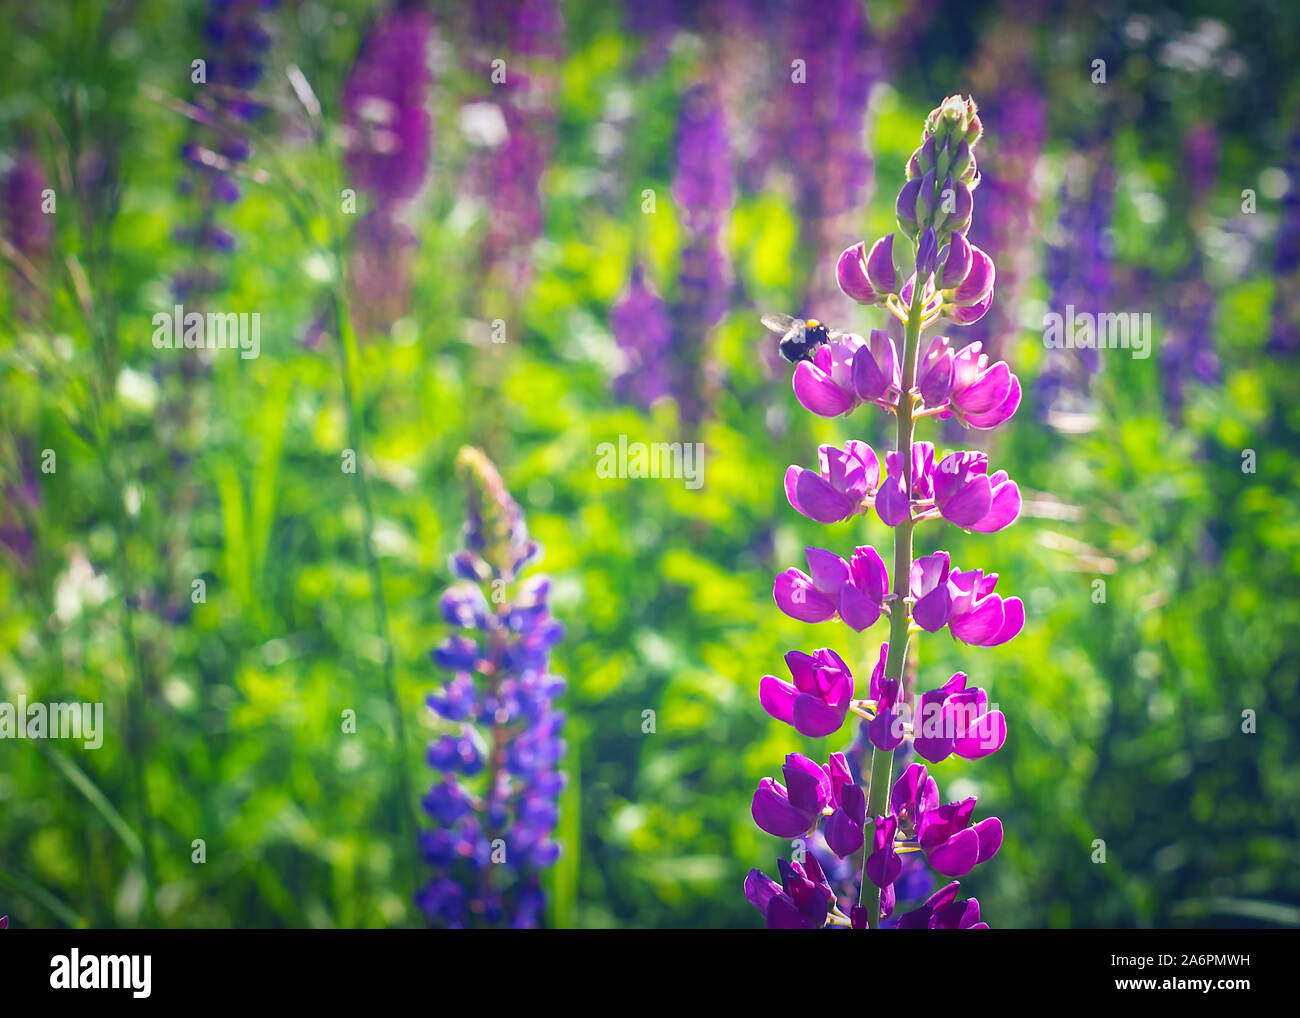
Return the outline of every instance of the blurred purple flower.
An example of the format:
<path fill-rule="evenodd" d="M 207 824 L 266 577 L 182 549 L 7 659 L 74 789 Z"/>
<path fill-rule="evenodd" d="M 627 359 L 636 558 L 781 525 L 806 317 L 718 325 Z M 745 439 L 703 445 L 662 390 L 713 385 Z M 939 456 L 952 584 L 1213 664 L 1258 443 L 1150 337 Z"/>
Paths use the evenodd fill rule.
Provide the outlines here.
<path fill-rule="evenodd" d="M 1186 185 L 1176 197 L 1175 204 L 1180 212 L 1178 220 L 1186 226 L 1184 240 L 1190 247 L 1190 253 L 1177 273 L 1165 286 L 1167 329 L 1159 354 L 1164 380 L 1165 405 L 1174 416 L 1181 415 L 1188 381 L 1192 379 L 1208 385 L 1220 381 L 1221 371 L 1214 340 L 1215 320 L 1215 291 L 1206 278 L 1201 236 L 1206 204 L 1217 173 L 1219 141 L 1217 132 L 1211 124 L 1197 123 L 1189 128 L 1183 140 Z"/>
<path fill-rule="evenodd" d="M 420 190 L 428 171 L 432 144 L 430 115 L 427 108 L 432 79 L 428 66 L 428 52 L 434 32 L 430 15 L 422 10 L 396 8 L 383 13 L 367 32 L 344 86 L 341 99 L 341 116 L 347 132 L 346 162 L 357 187 L 371 195 L 376 207 L 385 209 L 410 199 Z"/>
<path fill-rule="evenodd" d="M 695 85 L 683 98 L 676 142 L 676 159 L 672 193 L 684 226 L 691 235 L 715 242 L 734 201 L 726 116 L 718 99 L 716 86 L 709 83 Z"/>
<path fill-rule="evenodd" d="M 1215 125 L 1209 122 L 1203 121 L 1194 124 L 1188 129 L 1183 145 L 1183 167 L 1189 196 L 1194 207 L 1204 204 L 1217 179 L 1220 157 L 1220 138 Z"/>
<path fill-rule="evenodd" d="M 704 417 L 709 383 L 708 334 L 722 318 L 729 304 L 730 272 L 722 232 L 734 199 L 733 174 L 726 119 L 715 85 L 704 83 L 695 86 L 683 97 L 676 143 L 676 160 L 672 191 L 685 231 L 669 361 L 673 375 L 673 390 L 684 420 L 697 422 Z"/>
<path fill-rule="evenodd" d="M 781 4 L 777 68 L 783 76 L 766 111 L 766 145 L 755 157 L 756 169 L 780 163 L 794 181 L 795 205 L 802 231 L 800 242 L 812 271 L 808 275 L 801 304 L 818 312 L 817 317 L 835 320 L 852 310 L 822 267 L 852 240 L 848 214 L 863 207 L 869 199 L 872 161 L 864 142 L 865 120 L 872 86 L 879 77 L 880 55 L 867 21 L 867 8 L 856 0 L 824 0 L 815 4 L 792 2 Z M 791 64 L 801 60 L 800 71 Z"/>
<path fill-rule="evenodd" d="M 36 290 L 42 270 L 49 255 L 53 237 L 51 217 L 42 211 L 45 190 L 50 186 L 42 164 L 29 146 L 20 144 L 11 167 L 0 182 L 0 226 L 5 237 L 31 270 L 11 273 L 16 296 L 15 305 L 20 316 L 28 320 L 39 312 L 45 296 Z"/>
<path fill-rule="evenodd" d="M 410 260 L 418 245 L 417 235 L 404 223 L 392 218 L 391 209 L 381 206 L 369 211 L 358 220 L 351 234 L 352 248 L 348 265 L 349 281 L 354 298 L 351 308 L 353 318 L 362 333 L 386 330 L 410 308 Z"/>
<path fill-rule="evenodd" d="M 345 159 L 353 185 L 367 197 L 369 208 L 353 228 L 349 278 L 355 298 L 351 308 L 359 333 L 384 332 L 409 308 L 410 260 L 419 243 L 416 234 L 401 221 L 402 207 L 419 192 L 428 174 L 432 144 L 429 104 L 432 81 L 427 59 L 434 32 L 431 18 L 424 10 L 397 7 L 382 13 L 365 35 L 342 91 L 341 104 L 347 143 Z"/>
<path fill-rule="evenodd" d="M 273 44 L 273 37 L 259 15 L 279 4 L 273 0 L 210 0 L 202 32 L 207 45 L 207 81 L 224 87 L 235 92 L 251 90 L 262 79 L 264 55 Z M 251 119 L 262 113 L 263 106 L 250 96 L 225 93 L 218 97 L 225 113 L 240 119 Z"/>
<path fill-rule="evenodd" d="M 980 97 L 980 115 L 986 123 L 997 122 L 999 130 L 981 146 L 979 195 L 981 211 L 972 224 L 968 239 L 984 250 L 997 252 L 1000 298 L 981 321 L 965 329 L 956 344 L 979 340 L 994 359 L 1005 355 L 1004 345 L 1020 327 L 1012 315 L 1021 306 L 1024 281 L 1033 276 L 1039 217 L 1038 167 L 1047 135 L 1047 103 L 1032 49 L 1038 25 L 1048 6 L 1041 0 L 1002 0 L 995 22 L 984 32 L 982 48 L 972 71 L 973 87 Z"/>
<path fill-rule="evenodd" d="M 1268 345 L 1269 352 L 1293 355 L 1300 351 L 1300 129 L 1289 135 L 1285 167 L 1288 178 L 1288 188 L 1282 200 L 1282 217 L 1279 225 L 1274 267 L 1277 288 L 1272 311 L 1271 333 Z"/>
<path fill-rule="evenodd" d="M 683 421 L 697 422 L 705 416 L 712 369 L 707 357 L 709 334 L 729 306 L 730 273 L 722 234 L 734 200 L 733 175 L 726 117 L 712 81 L 694 85 L 683 97 L 678 121 L 672 196 L 684 234 L 676 296 L 670 304 L 660 299 L 646 282 L 644 265 L 636 264 L 627 290 L 611 311 L 610 328 L 632 365 L 613 382 L 616 394 L 646 406 L 661 394 L 673 396 Z"/>
<path fill-rule="evenodd" d="M 272 0 L 209 0 L 203 31 L 202 57 L 206 64 L 206 81 L 195 84 L 193 114 L 188 135 L 179 151 L 181 162 L 190 171 L 178 184 L 178 191 L 193 198 L 197 207 L 190 225 L 181 227 L 177 236 L 191 247 L 193 263 L 172 274 L 172 289 L 177 298 L 197 303 L 221 286 L 221 276 L 212 266 L 211 254 L 228 255 L 237 248 L 236 236 L 215 222 L 220 206 L 233 204 L 240 197 L 239 170 L 252 156 L 252 144 L 237 125 L 238 121 L 252 121 L 264 112 L 264 107 L 251 92 L 263 76 L 265 56 L 274 39 L 264 20 L 265 12 L 278 5 Z"/>
<path fill-rule="evenodd" d="M 647 407 L 657 399 L 670 392 L 670 365 L 666 358 L 672 342 L 672 320 L 670 308 L 648 282 L 644 265 L 636 264 L 627 287 L 610 311 L 610 328 L 615 339 L 628 361 L 628 368 L 613 380 L 614 393 L 621 399 L 630 400 Z"/>
<path fill-rule="evenodd" d="M 469 16 L 471 61 L 490 84 L 491 92 L 468 103 L 465 110 L 484 103 L 497 108 L 499 127 L 469 168 L 470 190 L 484 201 L 487 213 L 482 252 L 484 274 L 496 278 L 517 301 L 532 278 L 531 247 L 544 231 L 545 217 L 541 181 L 551 156 L 564 23 L 557 0 L 486 0 L 471 7 Z M 504 81 L 495 75 L 504 70 Z"/>
<path fill-rule="evenodd" d="M 35 538 L 28 521 L 39 509 L 42 503 L 42 494 L 35 466 L 35 456 L 29 443 L 20 441 L 17 446 L 18 471 L 16 479 L 7 478 L 0 490 L 0 543 L 8 549 L 21 566 L 31 566 L 35 551 Z"/>
<path fill-rule="evenodd" d="M 1044 269 L 1050 292 L 1049 308 L 1063 315 L 1067 306 L 1074 306 L 1076 313 L 1102 314 L 1111 308 L 1113 244 L 1110 235 L 1117 182 L 1112 149 L 1109 140 L 1087 146 L 1079 157 L 1067 161 L 1066 175 L 1061 185 L 1056 239 L 1046 249 Z M 1035 382 L 1039 415 L 1047 418 L 1053 410 L 1078 410 L 1088 392 L 1091 376 L 1100 368 L 1096 348 L 1046 349 L 1044 365 Z"/>

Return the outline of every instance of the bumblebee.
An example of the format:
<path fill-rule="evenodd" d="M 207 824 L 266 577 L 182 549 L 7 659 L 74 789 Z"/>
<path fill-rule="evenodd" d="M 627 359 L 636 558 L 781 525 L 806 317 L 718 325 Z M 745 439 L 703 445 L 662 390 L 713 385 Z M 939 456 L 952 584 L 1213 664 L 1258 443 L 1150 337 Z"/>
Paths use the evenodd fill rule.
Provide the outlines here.
<path fill-rule="evenodd" d="M 811 360 L 813 353 L 818 347 L 838 338 L 844 333 L 831 329 L 816 319 L 802 320 L 789 315 L 777 313 L 766 313 L 760 318 L 764 326 L 771 331 L 783 334 L 778 347 L 781 357 L 792 364 L 805 360 Z"/>

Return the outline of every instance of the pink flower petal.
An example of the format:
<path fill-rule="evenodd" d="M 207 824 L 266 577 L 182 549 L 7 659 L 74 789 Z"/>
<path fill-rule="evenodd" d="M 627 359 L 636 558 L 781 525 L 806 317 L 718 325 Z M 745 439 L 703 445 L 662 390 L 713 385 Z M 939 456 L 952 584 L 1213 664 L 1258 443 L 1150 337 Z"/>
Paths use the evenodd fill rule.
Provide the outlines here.
<path fill-rule="evenodd" d="M 811 623 L 824 622 L 834 617 L 837 605 L 835 600 L 817 590 L 809 577 L 798 570 L 791 569 L 777 576 L 774 583 L 773 596 L 779 608 L 786 614 L 798 620 Z"/>
<path fill-rule="evenodd" d="M 769 715 L 788 724 L 793 724 L 793 708 L 797 691 L 795 687 L 773 676 L 767 675 L 760 682 L 760 704 Z"/>
<path fill-rule="evenodd" d="M 980 849 L 980 838 L 972 827 L 954 835 L 941 844 L 926 853 L 927 860 L 938 873 L 951 877 L 960 877 L 970 872 L 979 861 Z"/>
<path fill-rule="evenodd" d="M 792 386 L 797 399 L 807 410 L 820 416 L 831 418 L 844 414 L 856 404 L 853 395 L 840 388 L 826 372 L 807 361 L 800 361 L 794 372 Z"/>

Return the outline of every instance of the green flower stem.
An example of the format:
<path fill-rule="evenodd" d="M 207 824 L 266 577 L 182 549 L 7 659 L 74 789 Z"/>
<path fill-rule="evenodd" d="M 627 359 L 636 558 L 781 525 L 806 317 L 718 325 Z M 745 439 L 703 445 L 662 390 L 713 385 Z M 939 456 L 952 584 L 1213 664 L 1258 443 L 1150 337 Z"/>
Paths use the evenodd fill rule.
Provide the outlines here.
<path fill-rule="evenodd" d="M 901 690 L 909 638 L 909 607 L 907 601 L 913 552 L 912 537 L 914 524 L 910 514 L 895 530 L 893 581 L 893 599 L 891 606 L 889 649 L 885 667 L 885 677 L 899 680 Z M 913 401 L 910 394 L 915 382 L 923 308 L 923 286 L 916 280 L 904 338 L 902 390 L 896 415 L 896 449 L 900 452 L 904 471 L 904 489 L 910 494 L 912 487 L 911 449 L 914 431 Z M 868 910 L 868 921 L 870 929 L 878 929 L 881 890 L 869 881 L 866 874 L 866 862 L 872 851 L 876 817 L 884 814 L 892 781 L 893 751 L 873 750 L 864 836 L 863 865 L 860 901 Z"/>
<path fill-rule="evenodd" d="M 116 534 L 116 559 L 122 590 L 122 631 L 133 669 L 133 680 L 128 685 L 128 740 L 141 829 L 142 859 L 144 870 L 144 911 L 147 922 L 156 926 L 159 919 L 156 902 L 157 872 L 153 846 L 154 834 L 154 819 L 149 800 L 146 772 L 146 732 L 145 715 L 148 709 L 144 658 L 137 638 L 134 614 L 131 603 L 133 585 L 128 552 L 128 525 L 122 501 L 123 485 L 115 480 L 108 466 L 109 450 L 105 448 L 100 451 L 105 477 L 115 504 Z"/>
<path fill-rule="evenodd" d="M 362 387 L 359 350 L 352 322 L 345 275 L 347 265 L 345 239 L 334 215 L 330 214 L 327 246 L 334 257 L 334 274 L 329 293 L 337 334 L 342 389 L 348 417 L 348 441 L 357 458 L 353 479 L 355 496 L 363 517 L 362 543 L 375 619 L 384 654 L 382 669 L 385 697 L 391 714 L 395 740 L 396 770 L 401 800 L 399 810 L 401 850 L 413 898 L 419 879 L 416 845 L 420 822 L 416 809 L 408 757 L 406 729 L 397 682 L 382 571 L 373 543 L 374 520 L 370 490 L 363 464 L 361 409 Z M 325 214 L 324 209 L 302 202 L 301 195 L 309 193 L 294 176 L 274 145 L 268 147 L 277 166 L 291 186 L 286 189 L 287 206 L 308 245 L 319 241 L 312 224 L 314 216 Z M 333 159 L 338 152 L 330 146 L 327 132 L 318 131 L 317 140 L 323 154 Z M 343 182 L 336 176 L 331 193 L 339 193 Z"/>
<path fill-rule="evenodd" d="M 418 871 L 414 851 L 420 821 L 414 811 L 413 786 L 407 755 L 407 737 L 395 672 L 393 643 L 391 638 L 381 567 L 373 545 L 374 521 L 371 498 L 361 453 L 362 429 L 359 402 L 361 387 L 358 349 L 346 297 L 341 282 L 334 287 L 333 299 L 339 344 L 342 384 L 348 415 L 349 442 L 356 455 L 356 468 L 353 474 L 355 493 L 363 518 L 362 542 L 376 624 L 383 647 L 382 670 L 385 696 L 391 713 L 395 740 L 395 762 L 400 794 L 401 858 L 406 861 L 412 896 L 418 883 Z M 336 243 L 335 251 L 340 274 L 343 264 L 341 244 Z"/>
<path fill-rule="evenodd" d="M 74 255 L 69 255 L 66 261 L 70 284 L 83 315 L 85 328 L 92 341 L 99 364 L 97 384 L 92 387 L 92 429 L 104 486 L 113 503 L 114 556 L 122 602 L 120 618 L 121 635 L 132 671 L 126 687 L 126 743 L 136 801 L 143 872 L 143 915 L 147 926 L 159 926 L 156 896 L 157 870 L 153 844 L 155 821 L 148 795 L 146 757 L 147 734 L 145 716 L 148 710 L 148 683 L 144 655 L 139 643 L 132 600 L 135 584 L 130 561 L 130 525 L 122 497 L 129 477 L 117 475 L 115 450 L 123 448 L 122 426 L 113 385 L 118 373 L 116 315 L 109 301 L 101 318 L 95 311 L 94 293 L 108 293 L 107 285 L 96 289 Z M 89 224 L 82 227 L 87 244 L 91 236 Z M 94 272 L 97 282 L 102 273 Z"/>

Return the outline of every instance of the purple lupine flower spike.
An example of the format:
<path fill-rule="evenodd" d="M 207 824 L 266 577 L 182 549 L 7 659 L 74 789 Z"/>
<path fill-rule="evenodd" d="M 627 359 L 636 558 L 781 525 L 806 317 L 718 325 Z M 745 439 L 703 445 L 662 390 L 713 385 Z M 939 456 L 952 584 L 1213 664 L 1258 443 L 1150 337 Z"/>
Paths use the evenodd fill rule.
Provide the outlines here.
<path fill-rule="evenodd" d="M 674 203 L 680 211 L 686 236 L 678 282 L 678 298 L 674 311 L 674 338 L 668 359 L 674 373 L 673 391 L 685 420 L 698 422 L 705 414 L 709 378 L 708 335 L 726 313 L 731 272 L 722 233 L 735 198 L 727 118 L 716 85 L 708 81 L 693 87 L 683 98 L 676 142 L 676 162 L 672 190 Z"/>
<path fill-rule="evenodd" d="M 1214 345 L 1215 317 L 1215 294 L 1205 275 L 1205 257 L 1197 226 L 1205 215 L 1204 207 L 1217 173 L 1219 138 L 1213 125 L 1202 123 L 1193 126 L 1184 140 L 1184 160 L 1187 184 L 1174 199 L 1181 205 L 1179 219 L 1189 225 L 1189 237 L 1192 253 L 1166 291 L 1172 296 L 1168 313 L 1169 326 L 1167 338 L 1161 346 L 1160 357 L 1164 380 L 1165 403 L 1175 415 L 1181 413 L 1188 381 L 1193 380 L 1208 384 L 1218 381 L 1222 372 Z"/>
<path fill-rule="evenodd" d="M 1014 311 L 1019 306 L 1025 284 L 1035 270 L 1040 204 L 1039 169 L 1048 132 L 1048 107 L 1033 52 L 1035 35 L 1047 9 L 1039 0 L 1001 0 L 994 29 L 985 33 L 984 41 L 971 75 L 983 99 L 980 107 L 987 120 L 999 124 L 999 129 L 980 153 L 980 214 L 973 222 L 969 236 L 971 243 L 998 254 L 1003 300 L 986 308 L 990 313 L 973 318 L 969 313 L 952 318 L 954 324 L 968 326 L 956 342 L 977 341 L 994 357 L 1006 355 L 1002 344 L 1019 328 Z"/>
<path fill-rule="evenodd" d="M 7 548 L 19 566 L 25 569 L 33 566 L 36 556 L 37 540 L 32 525 L 42 504 L 43 498 L 36 466 L 37 458 L 35 450 L 28 442 L 20 441 L 17 445 L 18 477 L 6 480 L 0 487 L 0 544 Z"/>
<path fill-rule="evenodd" d="M 1110 233 L 1117 177 L 1108 125 L 1100 139 L 1084 143 L 1080 153 L 1066 162 L 1066 174 L 1060 189 L 1059 240 L 1047 248 L 1044 268 L 1051 296 L 1050 307 L 1058 313 L 1064 313 L 1067 306 L 1094 315 L 1106 311 L 1112 290 L 1113 246 Z M 1059 414 L 1079 413 L 1085 409 L 1093 375 L 1101 368 L 1097 350 L 1087 347 L 1071 350 L 1047 349 L 1043 368 L 1036 377 L 1037 405 L 1049 424 L 1062 419 Z"/>
<path fill-rule="evenodd" d="M 517 582 L 521 570 L 538 555 L 521 513 L 491 462 L 477 449 L 462 449 L 457 461 L 469 495 L 464 550 L 453 557 L 453 572 L 466 582 L 448 589 L 438 603 L 443 619 L 463 631 L 446 639 L 433 653 L 434 663 L 451 674 L 442 690 L 427 698 L 430 707 L 445 729 L 428 748 L 427 761 L 441 776 L 421 802 L 435 826 L 420 833 L 421 852 L 435 872 L 416 900 L 432 924 L 453 928 L 477 924 L 531 927 L 539 923 L 544 902 L 537 875 L 557 859 L 559 847 L 550 837 L 558 818 L 557 801 L 565 780 L 558 767 L 565 748 L 560 733 L 565 715 L 553 706 L 564 688 L 563 680 L 550 673 L 550 649 L 563 637 L 563 627 L 548 614 L 549 581 L 543 576 Z M 494 597 L 490 604 L 478 584 L 491 583 Z M 514 588 L 512 598 L 502 601 L 496 593 Z"/>
<path fill-rule="evenodd" d="M 428 12 L 397 8 L 383 13 L 367 32 L 343 89 L 341 101 L 347 148 L 345 160 L 352 186 L 362 194 L 368 207 L 352 232 L 353 249 L 349 268 L 352 285 L 359 298 L 353 305 L 360 331 L 384 331 L 406 312 L 409 304 L 410 262 L 418 243 L 416 233 L 401 220 L 402 209 L 419 191 L 426 178 L 431 156 L 432 130 L 428 104 L 431 78 L 426 59 L 434 32 Z"/>
<path fill-rule="evenodd" d="M 766 114 L 765 134 L 771 135 L 775 157 L 786 163 L 795 185 L 794 201 L 800 224 L 800 246 L 820 262 L 839 253 L 848 237 L 848 216 L 863 206 L 870 195 L 872 160 L 863 140 L 871 87 L 879 77 L 879 59 L 866 8 L 855 0 L 822 0 L 814 4 L 788 4 L 778 28 L 787 69 L 791 58 L 803 59 L 807 76 L 801 81 L 785 80 Z M 813 270 L 807 273 L 801 301 L 807 306 L 823 308 L 828 319 L 849 309 L 833 278 Z"/>
<path fill-rule="evenodd" d="M 430 159 L 432 123 L 427 107 L 430 78 L 426 59 L 432 32 L 430 17 L 423 11 L 397 9 L 386 12 L 368 30 L 343 88 L 341 106 L 348 144 L 345 160 L 355 187 L 366 192 L 374 205 L 388 208 L 414 198 L 425 180 Z"/>
<path fill-rule="evenodd" d="M 628 369 L 614 379 L 613 386 L 616 395 L 647 407 L 657 399 L 671 392 L 670 363 L 669 354 L 673 329 L 671 311 L 668 305 L 651 286 L 647 279 L 644 265 L 639 264 L 634 267 L 629 285 L 610 312 L 610 328 L 615 340 L 628 360 Z"/>
<path fill-rule="evenodd" d="M 23 138 L 13 164 L 0 180 L 0 230 L 29 270 L 12 274 L 17 310 L 21 317 L 30 320 L 42 310 L 48 295 L 38 291 L 38 280 L 50 254 L 53 237 L 52 216 L 44 212 L 45 192 L 50 185 L 43 166 L 27 139 Z"/>
<path fill-rule="evenodd" d="M 203 26 L 203 53 L 206 81 L 195 86 L 195 104 L 190 133 L 179 152 L 188 173 L 179 185 L 181 192 L 194 196 L 198 207 L 194 220 L 175 229 L 175 238 L 193 249 L 193 261 L 173 277 L 172 286 L 177 297 L 195 301 L 215 291 L 220 279 L 210 255 L 229 255 L 237 249 L 236 236 L 216 222 L 221 207 L 233 204 L 241 195 L 240 177 L 253 154 L 252 142 L 237 125 L 256 121 L 266 110 L 252 95 L 263 74 L 266 55 L 274 40 L 265 12 L 277 4 L 254 0 L 210 0 Z"/>
<path fill-rule="evenodd" d="M 557 0 L 484 0 L 469 7 L 471 59 L 490 91 L 466 104 L 463 115 L 471 120 L 482 114 L 491 127 L 481 140 L 483 149 L 470 165 L 470 190 L 483 202 L 486 220 L 481 252 L 486 274 L 496 280 L 517 302 L 533 276 L 532 246 L 545 232 L 544 176 L 553 148 L 555 104 L 563 46 L 563 20 Z M 507 58 L 504 80 L 493 78 L 493 60 Z"/>
<path fill-rule="evenodd" d="M 672 197 L 685 233 L 674 301 L 665 303 L 648 285 L 642 264 L 635 265 L 629 286 L 610 313 L 610 329 L 629 362 L 628 370 L 614 379 L 615 394 L 647 406 L 662 394 L 674 398 L 685 421 L 699 421 L 706 413 L 713 370 L 708 356 L 710 332 L 724 316 L 729 303 L 730 271 L 723 232 L 735 198 L 727 117 L 716 82 L 702 81 L 683 95 L 677 129 Z"/>
<path fill-rule="evenodd" d="M 1277 286 L 1272 312 L 1270 336 L 1267 348 L 1270 352 L 1292 356 L 1300 351 L 1300 130 L 1294 130 L 1289 137 L 1285 165 L 1288 181 L 1287 190 L 1282 200 L 1282 219 L 1278 229 L 1274 268 Z M 1293 115 L 1291 123 L 1297 122 Z"/>
<path fill-rule="evenodd" d="M 990 473 L 987 453 L 957 449 L 938 456 L 933 443 L 914 440 L 915 421 L 928 415 L 980 430 L 995 427 L 1013 415 L 1021 399 L 1020 383 L 1005 362 L 993 362 L 978 341 L 956 352 L 943 336 L 923 342 L 923 332 L 940 321 L 975 322 L 991 308 L 998 276 L 991 256 L 967 240 L 978 176 L 976 148 L 985 127 L 973 101 L 954 95 L 930 112 L 897 204 L 899 232 L 870 246 L 861 241 L 844 251 L 834 269 L 840 289 L 859 303 L 887 308 L 904 326 L 902 352 L 885 330 L 836 338 L 796 365 L 792 384 L 798 402 L 819 416 L 840 416 L 871 403 L 894 415 L 898 441 L 883 457 L 861 440 L 819 447 L 817 471 L 792 464 L 783 485 L 791 508 L 813 520 L 836 525 L 874 511 L 884 525 L 896 529 L 893 586 L 883 558 L 871 545 L 858 545 L 847 560 L 830 548 L 806 547 L 807 572 L 793 567 L 775 577 L 772 596 L 782 613 L 805 623 L 841 622 L 861 633 L 887 615 L 891 636 L 881 643 L 864 699 L 856 699 L 851 660 L 831 648 L 786 654 L 792 683 L 767 675 L 760 681 L 760 702 L 768 714 L 812 738 L 837 733 L 852 712 L 862 719 L 851 753 L 833 753 L 825 765 L 797 753 L 786 757 L 783 783 L 764 777 L 754 795 L 750 811 L 761 830 L 828 852 L 835 875 L 833 885 L 813 857 L 797 872 L 782 860 L 781 884 L 754 870 L 745 883 L 746 894 L 771 928 L 879 928 L 887 919 L 894 928 L 985 929 L 976 900 L 958 901 L 955 881 L 897 918 L 896 903 L 919 898 L 933 885 L 917 879 L 903 856 L 921 854 L 930 868 L 946 877 L 960 877 L 997 855 L 1005 833 L 998 817 L 977 818 L 975 797 L 944 803 L 925 763 L 912 763 L 893 781 L 895 755 L 939 763 L 951 756 L 974 761 L 998 751 L 1008 738 L 1005 717 L 963 671 L 914 700 L 912 673 L 906 671 L 910 635 L 947 629 L 953 638 L 969 646 L 994 647 L 1016 637 L 1026 622 L 1022 600 L 995 592 L 998 574 L 955 568 L 945 549 L 912 559 L 913 528 L 935 520 L 983 534 L 1000 530 L 1019 518 L 1021 491 L 1004 469 Z M 834 867 L 852 858 L 862 874 L 856 887 Z M 945 193 L 958 195 L 955 204 L 938 200 Z"/>

